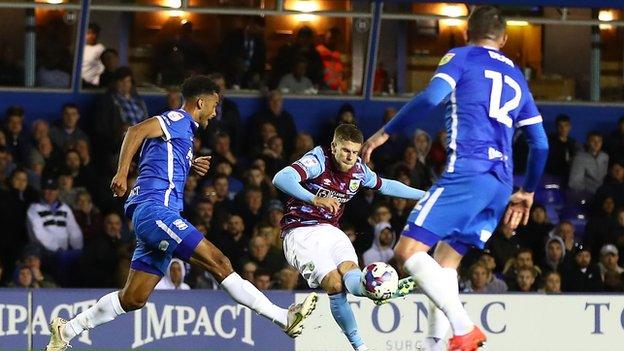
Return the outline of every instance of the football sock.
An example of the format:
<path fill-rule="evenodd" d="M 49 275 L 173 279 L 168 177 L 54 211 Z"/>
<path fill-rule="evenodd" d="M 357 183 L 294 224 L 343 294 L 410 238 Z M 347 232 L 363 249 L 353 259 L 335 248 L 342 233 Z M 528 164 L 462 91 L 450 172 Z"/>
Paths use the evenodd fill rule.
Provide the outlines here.
<path fill-rule="evenodd" d="M 222 281 L 221 285 L 226 292 L 237 302 L 248 307 L 256 312 L 272 321 L 283 329 L 287 326 L 288 310 L 280 307 L 272 303 L 267 297 L 248 281 L 241 278 L 237 273 L 233 272 Z"/>
<path fill-rule="evenodd" d="M 427 337 L 430 338 L 443 341 L 436 344 L 446 345 L 445 341 L 450 329 L 450 324 L 447 318 L 441 310 L 437 307 L 433 301 L 429 300 L 428 330 Z M 448 290 L 458 291 L 457 276 L 457 270 L 450 268 L 442 268 L 439 280 L 445 283 Z M 435 350 L 437 349 L 433 348 L 431 349 Z"/>
<path fill-rule="evenodd" d="M 425 252 L 417 252 L 406 261 L 404 267 L 412 276 L 423 291 L 447 317 L 455 335 L 465 335 L 472 331 L 474 326 L 467 314 L 459 298 L 457 287 L 450 288 L 449 284 L 447 279 L 440 279 L 444 274 L 444 269 L 430 256 Z"/>
<path fill-rule="evenodd" d="M 66 324 L 62 331 L 62 338 L 68 342 L 72 339 L 86 330 L 92 329 L 99 325 L 112 321 L 118 316 L 124 314 L 125 312 L 121 306 L 119 295 L 119 290 L 106 295 L 101 298 L 92 306 L 86 310 L 80 313 Z"/>
<path fill-rule="evenodd" d="M 358 269 L 352 269 L 344 274 L 343 279 L 344 285 L 347 291 L 353 295 L 358 296 L 364 296 L 364 294 L 361 282 L 361 278 L 362 272 Z"/>
<path fill-rule="evenodd" d="M 345 292 L 341 292 L 333 295 L 329 295 L 331 312 L 336 322 L 342 330 L 355 350 L 360 350 L 364 343 L 358 331 L 356 321 L 350 306 L 347 300 L 347 296 Z"/>

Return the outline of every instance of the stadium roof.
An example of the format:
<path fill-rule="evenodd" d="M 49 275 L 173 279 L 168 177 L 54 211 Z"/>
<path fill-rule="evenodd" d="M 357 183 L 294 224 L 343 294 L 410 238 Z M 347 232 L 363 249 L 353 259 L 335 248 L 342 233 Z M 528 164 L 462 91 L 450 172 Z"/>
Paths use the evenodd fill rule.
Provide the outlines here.
<path fill-rule="evenodd" d="M 624 0 L 469 0 L 461 1 L 447 0 L 446 2 L 466 3 L 473 4 L 511 5 L 516 6 L 538 5 L 543 6 L 581 7 L 606 8 L 613 8 L 624 7 Z M 387 2 L 430 2 L 432 1 L 418 0 L 384 0 Z"/>

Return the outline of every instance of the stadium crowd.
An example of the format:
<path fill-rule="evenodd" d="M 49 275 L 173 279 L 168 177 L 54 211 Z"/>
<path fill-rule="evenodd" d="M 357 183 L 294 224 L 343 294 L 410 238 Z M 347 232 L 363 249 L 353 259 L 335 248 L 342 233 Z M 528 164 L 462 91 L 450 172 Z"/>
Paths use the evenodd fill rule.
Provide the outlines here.
<path fill-rule="evenodd" d="M 123 287 L 135 243 L 130 221 L 123 217 L 123 200 L 112 196 L 108 186 L 116 168 L 118 153 L 125 129 L 149 117 L 146 106 L 134 86 L 132 70 L 122 66 L 109 74 L 110 88 L 99 97 L 94 114 L 83 118 L 78 105 L 64 104 L 57 121 L 36 120 L 29 124 L 25 123 L 28 107 L 13 106 L 6 110 L 0 134 L 0 205 L 2 236 L 0 252 L 0 281 L 3 286 L 30 288 L 55 287 Z M 568 117 L 561 114 L 551 135 L 547 172 L 537 193 L 529 224 L 514 232 L 502 227 L 496 231 L 483 252 L 470 252 L 461 265 L 461 289 L 466 292 L 540 291 L 548 293 L 573 292 L 624 291 L 620 252 L 624 245 L 624 117 L 608 136 L 590 131 L 584 144 L 569 136 L 572 125 Z M 237 271 L 261 289 L 307 289 L 296 270 L 286 264 L 282 251 L 279 222 L 284 214 L 285 197 L 270 182 L 275 173 L 318 145 L 328 146 L 335 126 L 342 123 L 358 123 L 354 110 L 348 103 L 342 106 L 333 121 L 316 140 L 310 135 L 297 130 L 291 114 L 283 108 L 283 95 L 278 89 L 267 93 L 265 106 L 243 122 L 236 104 L 225 96 L 207 130 L 198 132 L 194 145 L 194 155 L 212 155 L 211 169 L 205 177 L 190 175 L 185 190 L 185 216 L 211 241 L 229 257 Z M 340 226 L 353 242 L 362 264 L 378 261 L 392 262 L 392 249 L 414 204 L 404 199 L 386 198 L 370 190 L 363 189 L 347 206 Z M 443 171 L 446 161 L 446 133 L 442 130 L 433 137 L 423 130 L 418 130 L 410 137 L 395 135 L 374 153 L 372 166 L 379 174 L 426 190 Z M 218 289 L 218 284 L 209 274 L 199 272 L 179 261 L 173 261 L 168 274 L 158 286 L 167 289 Z M 515 145 L 514 164 L 519 178 L 524 173 L 527 144 L 518 132 Z M 167 110 L 181 106 L 180 91 L 170 90 L 167 95 Z M 211 76 L 223 89 L 227 86 L 224 74 L 215 73 Z M 388 107 L 383 119 L 388 122 L 397 111 Z M 130 190 L 136 175 L 134 168 L 129 181 Z"/>

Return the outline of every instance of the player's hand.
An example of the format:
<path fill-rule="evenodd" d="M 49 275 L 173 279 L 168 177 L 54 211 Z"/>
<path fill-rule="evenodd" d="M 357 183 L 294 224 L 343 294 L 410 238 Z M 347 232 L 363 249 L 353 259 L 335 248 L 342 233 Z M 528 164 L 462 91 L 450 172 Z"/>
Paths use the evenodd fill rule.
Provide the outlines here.
<path fill-rule="evenodd" d="M 533 203 L 534 193 L 527 192 L 521 189 L 511 196 L 504 218 L 504 225 L 508 226 L 514 231 L 520 224 L 524 225 L 528 224 L 530 214 L 530 210 Z"/>
<path fill-rule="evenodd" d="M 210 164 L 211 156 L 202 156 L 195 158 L 192 163 L 192 168 L 195 173 L 200 176 L 204 176 L 210 168 Z"/>
<path fill-rule="evenodd" d="M 119 197 L 123 196 L 126 192 L 127 188 L 127 177 L 128 176 L 117 173 L 113 178 L 111 182 L 110 188 L 113 192 L 113 196 L 115 197 Z"/>
<path fill-rule="evenodd" d="M 361 152 L 361 156 L 365 163 L 370 163 L 370 157 L 372 153 L 376 148 L 384 143 L 388 140 L 389 136 L 382 128 L 369 138 L 364 144 Z"/>
<path fill-rule="evenodd" d="M 334 214 L 338 212 L 340 208 L 340 204 L 336 199 L 329 197 L 315 197 L 312 202 L 314 206 L 318 206 L 327 210 L 328 210 Z"/>

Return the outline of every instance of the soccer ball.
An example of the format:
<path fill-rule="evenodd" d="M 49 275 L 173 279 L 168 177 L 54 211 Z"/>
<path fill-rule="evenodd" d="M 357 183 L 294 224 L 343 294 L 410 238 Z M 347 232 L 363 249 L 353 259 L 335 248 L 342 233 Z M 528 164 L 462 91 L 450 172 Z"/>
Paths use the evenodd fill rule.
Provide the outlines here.
<path fill-rule="evenodd" d="M 362 271 L 361 280 L 365 295 L 372 300 L 381 300 L 390 298 L 398 289 L 398 275 L 395 269 L 386 263 L 382 262 L 374 262 L 365 267 Z"/>

